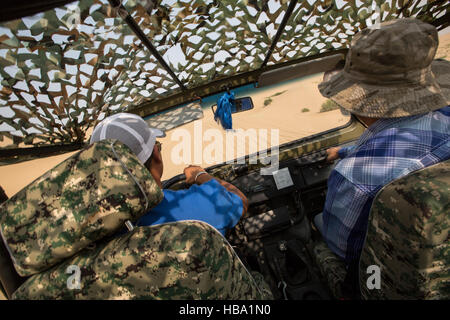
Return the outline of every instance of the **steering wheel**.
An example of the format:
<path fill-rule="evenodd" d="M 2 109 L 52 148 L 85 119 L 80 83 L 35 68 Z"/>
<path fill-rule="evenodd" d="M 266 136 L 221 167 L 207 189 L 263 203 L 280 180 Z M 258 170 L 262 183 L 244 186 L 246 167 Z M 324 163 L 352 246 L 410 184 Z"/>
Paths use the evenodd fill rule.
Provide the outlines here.
<path fill-rule="evenodd" d="M 185 174 L 180 174 L 162 182 L 163 189 L 169 189 L 175 184 L 179 184 L 181 190 L 182 189 L 187 189 L 191 186 L 185 182 L 186 178 Z"/>

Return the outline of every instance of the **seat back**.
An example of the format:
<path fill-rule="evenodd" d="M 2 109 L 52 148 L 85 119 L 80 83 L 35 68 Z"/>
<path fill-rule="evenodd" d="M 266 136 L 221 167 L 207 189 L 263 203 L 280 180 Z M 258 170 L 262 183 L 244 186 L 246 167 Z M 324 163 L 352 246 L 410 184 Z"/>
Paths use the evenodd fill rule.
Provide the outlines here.
<path fill-rule="evenodd" d="M 383 188 L 376 196 L 370 213 L 367 236 L 360 260 L 359 273 L 361 294 L 363 299 L 450 299 L 450 276 L 449 272 L 450 260 L 449 230 L 450 226 L 450 160 L 430 167 L 420 170 L 394 181 Z M 377 272 L 379 276 L 379 290 L 377 286 Z M 379 266 L 375 268 L 369 266 Z"/>
<path fill-rule="evenodd" d="M 20 276 L 16 271 L 12 262 L 9 254 L 2 240 L 0 238 L 0 284 L 3 289 L 5 295 L 9 300 L 16 289 L 20 287 L 21 284 L 25 282 L 26 278 Z"/>
<path fill-rule="evenodd" d="M 2 239 L 0 239 L 0 288 L 6 297 L 10 299 L 15 290 L 27 279 L 20 276 L 16 271 L 7 249 Z M 0 185 L 0 205 L 8 199 L 8 197 L 2 187 Z"/>
<path fill-rule="evenodd" d="M 273 297 L 268 286 L 260 279 L 249 273 L 228 243 L 217 230 L 206 224 L 198 221 L 183 221 L 147 227 L 139 227 L 108 242 L 98 243 L 95 249 L 86 248 L 73 257 L 48 270 L 30 277 L 13 295 L 13 299 L 131 299 L 265 299 Z"/>
<path fill-rule="evenodd" d="M 163 199 L 163 193 L 148 170 L 127 146 L 116 140 L 104 140 L 88 146 L 62 162 L 25 187 L 0 206 L 0 233 L 18 274 L 23 277 L 39 273 L 72 256 L 90 244 L 114 233 L 123 228 L 127 220 L 134 222 L 156 205 Z"/>

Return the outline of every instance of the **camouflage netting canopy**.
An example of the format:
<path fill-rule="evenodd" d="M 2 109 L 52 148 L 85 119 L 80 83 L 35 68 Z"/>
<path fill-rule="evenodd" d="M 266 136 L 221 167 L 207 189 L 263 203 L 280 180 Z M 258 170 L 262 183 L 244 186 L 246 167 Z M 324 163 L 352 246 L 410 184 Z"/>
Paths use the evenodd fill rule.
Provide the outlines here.
<path fill-rule="evenodd" d="M 186 102 L 201 94 L 197 88 L 218 80 L 259 70 L 340 49 L 345 49 L 356 32 L 379 21 L 412 16 L 434 23 L 445 18 L 439 26 L 449 26 L 450 3 L 446 1 L 366 1 L 338 0 L 334 1 L 242 0 L 128 0 L 121 3 L 117 0 L 80 0 L 46 11 L 0 24 L 0 140 L 3 151 L 26 146 L 50 146 L 85 142 L 87 130 L 106 116 L 121 111 L 135 112 L 143 105 L 184 93 Z M 282 23 L 286 12 L 292 13 L 287 17 L 286 25 Z"/>

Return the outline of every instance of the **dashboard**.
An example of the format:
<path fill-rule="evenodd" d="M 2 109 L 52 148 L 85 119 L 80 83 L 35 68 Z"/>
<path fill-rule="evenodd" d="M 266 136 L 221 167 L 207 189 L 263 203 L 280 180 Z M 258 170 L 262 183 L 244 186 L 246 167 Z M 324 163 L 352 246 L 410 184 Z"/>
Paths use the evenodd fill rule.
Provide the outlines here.
<path fill-rule="evenodd" d="M 286 298 L 299 300 L 312 299 L 329 299 L 327 288 L 323 284 L 315 263 L 308 246 L 311 242 L 313 235 L 310 222 L 314 216 L 322 211 L 325 201 L 327 189 L 327 180 L 335 164 L 326 162 L 326 150 L 298 158 L 280 162 L 278 170 L 271 175 L 261 175 L 259 171 L 250 172 L 236 178 L 230 182 L 241 190 L 247 197 L 249 201 L 249 208 L 236 227 L 227 234 L 228 240 L 238 254 L 247 264 L 249 269 L 258 271 L 262 274 L 269 285 L 276 298 L 281 299 Z"/>
<path fill-rule="evenodd" d="M 251 238 L 257 238 L 280 230 L 287 226 L 296 224 L 306 217 L 310 219 L 316 214 L 321 212 L 325 201 L 328 177 L 335 165 L 325 162 L 326 152 L 322 151 L 297 159 L 280 162 L 278 171 L 271 175 L 261 175 L 259 171 L 249 173 L 243 176 L 239 176 L 230 182 L 240 189 L 247 197 L 249 201 L 249 209 L 244 219 L 245 232 Z"/>
<path fill-rule="evenodd" d="M 311 222 L 314 216 L 322 211 L 326 198 L 328 177 L 338 162 L 330 163 L 326 161 L 327 154 L 325 149 L 296 158 L 280 161 L 278 168 L 269 175 L 262 175 L 260 169 L 253 169 L 245 164 L 234 164 L 224 169 L 228 174 L 227 181 L 241 190 L 249 200 L 248 210 L 233 229 L 227 232 L 226 237 L 228 241 L 247 268 L 262 274 L 269 285 L 276 299 L 293 299 L 297 300 L 318 299 L 329 299 L 330 295 L 316 264 L 312 251 L 313 240 L 318 236 L 311 228 Z M 184 183 L 185 175 L 180 175 L 162 183 L 164 188 L 180 189 L 189 187 Z M 341 146 L 352 144 L 348 143 Z"/>

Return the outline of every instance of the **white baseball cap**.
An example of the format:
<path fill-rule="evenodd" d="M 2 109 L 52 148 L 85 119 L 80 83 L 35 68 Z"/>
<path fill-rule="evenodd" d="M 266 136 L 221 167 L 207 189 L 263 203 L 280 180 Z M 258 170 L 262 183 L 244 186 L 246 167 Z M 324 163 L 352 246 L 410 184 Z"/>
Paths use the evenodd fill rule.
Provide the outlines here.
<path fill-rule="evenodd" d="M 92 143 L 107 139 L 116 139 L 118 140 L 130 148 L 137 156 L 140 161 L 144 164 L 151 156 L 155 143 L 157 137 L 164 137 L 164 132 L 158 129 L 149 127 L 143 119 L 137 115 L 128 113 L 119 113 L 106 118 L 96 125 L 89 142 Z"/>

